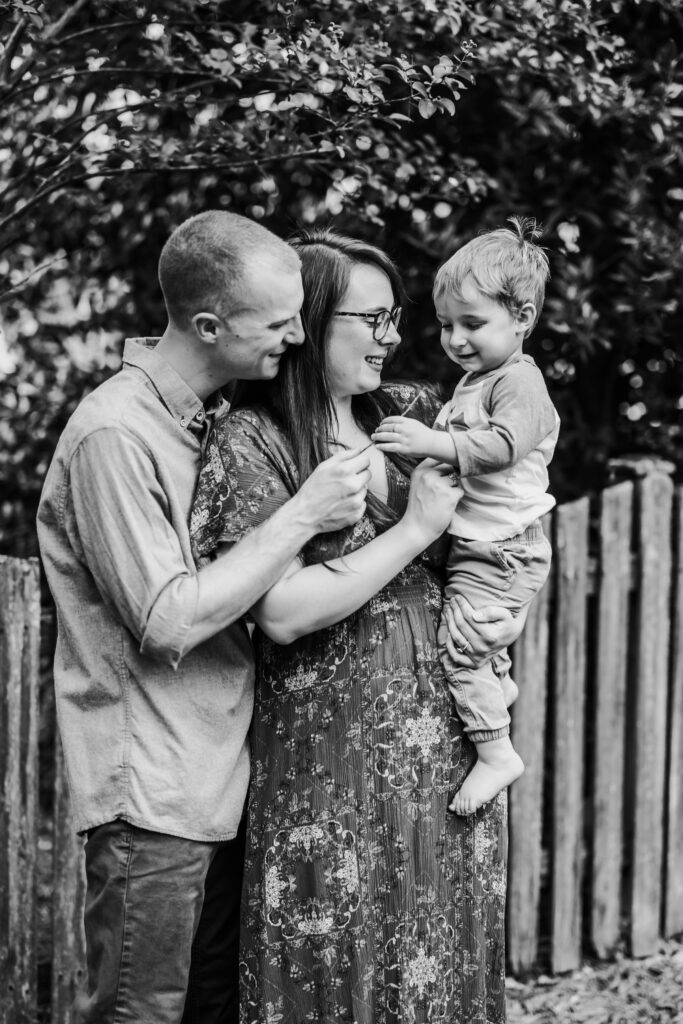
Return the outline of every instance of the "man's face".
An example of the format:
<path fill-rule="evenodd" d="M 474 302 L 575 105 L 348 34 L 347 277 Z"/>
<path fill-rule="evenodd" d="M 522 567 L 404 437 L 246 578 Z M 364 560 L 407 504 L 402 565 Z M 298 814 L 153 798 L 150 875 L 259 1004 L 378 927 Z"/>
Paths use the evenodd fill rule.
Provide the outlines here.
<path fill-rule="evenodd" d="M 246 276 L 237 295 L 236 309 L 225 318 L 218 345 L 217 356 L 228 379 L 270 379 L 277 375 L 281 358 L 289 345 L 303 344 L 304 334 L 299 313 L 304 299 L 300 271 L 287 268 L 265 267 Z"/>

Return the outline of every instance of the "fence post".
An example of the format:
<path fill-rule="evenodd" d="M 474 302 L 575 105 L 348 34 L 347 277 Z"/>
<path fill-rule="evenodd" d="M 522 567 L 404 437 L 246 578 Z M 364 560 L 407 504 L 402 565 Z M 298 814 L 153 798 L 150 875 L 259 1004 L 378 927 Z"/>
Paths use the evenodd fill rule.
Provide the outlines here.
<path fill-rule="evenodd" d="M 678 488 L 676 495 L 674 530 L 675 563 L 671 666 L 671 686 L 669 703 L 668 825 L 664 933 L 668 937 L 683 932 L 683 831 L 683 488 Z"/>
<path fill-rule="evenodd" d="M 75 833 L 71 816 L 61 743 L 57 735 L 55 749 L 54 821 L 53 844 L 54 900 L 53 898 L 51 1024 L 72 1024 L 74 1000 L 85 985 L 85 943 L 83 921 L 85 894 L 84 860 L 81 840 Z"/>
<path fill-rule="evenodd" d="M 510 841 L 507 922 L 508 959 L 513 973 L 524 973 L 533 967 L 538 954 L 541 883 L 543 796 L 548 670 L 549 621 L 551 578 L 531 605 L 524 631 L 513 647 L 513 674 L 519 683 L 519 695 L 512 713 L 512 737 L 516 748 L 525 762 L 526 771 L 510 790 Z M 551 525 L 549 515 L 544 521 L 545 530 L 550 533 Z"/>
<path fill-rule="evenodd" d="M 38 837 L 37 819 L 38 761 L 38 680 L 40 617 L 40 593 L 38 561 L 0 556 L 0 1024 L 34 1024 L 37 1010 L 36 945 L 36 876 Z"/>
<path fill-rule="evenodd" d="M 630 789 L 633 798 L 630 818 L 632 842 L 629 895 L 631 952 L 635 956 L 643 956 L 655 951 L 661 933 L 662 881 L 664 862 L 665 792 L 671 577 L 671 520 L 673 485 L 669 476 L 654 472 L 637 482 L 638 512 L 639 562 L 635 627 L 636 644 L 631 709 L 633 727 L 630 739 L 632 746 Z"/>
<path fill-rule="evenodd" d="M 603 958 L 614 951 L 620 938 L 621 918 L 621 883 L 623 859 L 623 819 L 625 768 L 626 709 L 631 573 L 631 543 L 634 488 L 632 482 L 624 482 L 603 491 L 599 535 L 599 570 L 597 590 L 597 628 L 594 688 L 595 702 L 594 770 L 591 861 L 592 887 L 591 937 L 596 954 Z"/>
<path fill-rule="evenodd" d="M 583 820 L 584 736 L 584 712 L 586 673 L 586 607 L 588 587 L 588 545 L 589 501 L 583 498 L 557 508 L 555 516 L 555 565 L 556 599 L 554 634 L 553 739 L 552 759 L 554 774 L 553 782 L 551 963 L 554 973 L 578 968 L 581 960 L 581 892 Z"/>

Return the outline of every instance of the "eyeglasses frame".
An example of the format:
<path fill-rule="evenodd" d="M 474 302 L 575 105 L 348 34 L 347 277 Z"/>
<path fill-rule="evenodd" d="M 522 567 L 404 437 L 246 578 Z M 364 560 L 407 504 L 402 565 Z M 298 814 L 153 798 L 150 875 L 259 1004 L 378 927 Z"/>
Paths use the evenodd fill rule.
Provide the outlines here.
<path fill-rule="evenodd" d="M 385 309 L 378 310 L 376 313 L 372 313 L 337 311 L 333 315 L 336 317 L 352 317 L 361 318 L 372 324 L 372 334 L 373 340 L 382 341 L 388 332 L 390 323 L 398 330 L 403 311 L 402 306 L 394 306 L 391 310 Z M 379 328 L 379 322 L 378 318 L 384 314 L 388 314 L 389 318 L 384 333 L 379 337 L 377 337 L 377 331 Z"/>

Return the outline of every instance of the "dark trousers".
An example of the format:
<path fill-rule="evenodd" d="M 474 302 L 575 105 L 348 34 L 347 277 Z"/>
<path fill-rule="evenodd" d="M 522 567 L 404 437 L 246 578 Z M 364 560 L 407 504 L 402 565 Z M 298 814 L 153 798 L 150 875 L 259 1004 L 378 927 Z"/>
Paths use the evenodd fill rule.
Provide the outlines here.
<path fill-rule="evenodd" d="M 238 1024 L 238 996 L 239 913 L 245 837 L 244 821 L 235 840 L 222 843 L 204 843 L 147 831 L 118 820 L 92 830 L 85 846 L 87 883 L 85 913 L 88 992 L 79 1002 L 74 1019 L 85 1024 Z"/>

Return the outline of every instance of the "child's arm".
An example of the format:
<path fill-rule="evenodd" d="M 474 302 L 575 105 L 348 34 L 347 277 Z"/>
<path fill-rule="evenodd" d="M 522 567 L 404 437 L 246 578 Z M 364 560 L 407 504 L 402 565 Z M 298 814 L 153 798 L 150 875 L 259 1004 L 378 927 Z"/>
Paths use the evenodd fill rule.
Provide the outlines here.
<path fill-rule="evenodd" d="M 371 437 L 377 448 L 381 451 L 414 456 L 420 458 L 430 458 L 458 467 L 457 456 L 454 443 L 448 431 L 430 428 L 414 418 L 396 415 L 385 418 Z"/>
<path fill-rule="evenodd" d="M 556 429 L 557 415 L 548 393 L 543 376 L 536 366 L 524 360 L 510 366 L 493 381 L 487 393 L 482 396 L 489 422 L 488 428 L 455 431 L 452 435 L 458 458 L 460 476 L 479 475 L 509 468 L 533 451 Z"/>
<path fill-rule="evenodd" d="M 402 417 L 387 417 L 372 436 L 381 451 L 415 454 L 426 449 L 425 434 L 438 439 L 430 449 L 430 454 L 453 466 L 460 476 L 480 475 L 508 468 L 533 451 L 555 428 L 556 415 L 542 375 L 535 365 L 521 361 L 507 368 L 492 384 L 485 399 L 486 412 L 490 419 L 488 427 L 475 429 L 431 430 L 416 422 Z"/>

